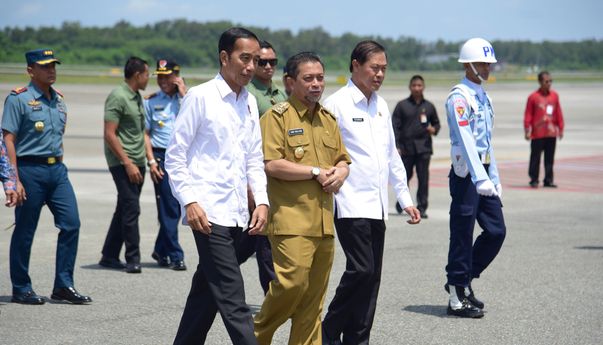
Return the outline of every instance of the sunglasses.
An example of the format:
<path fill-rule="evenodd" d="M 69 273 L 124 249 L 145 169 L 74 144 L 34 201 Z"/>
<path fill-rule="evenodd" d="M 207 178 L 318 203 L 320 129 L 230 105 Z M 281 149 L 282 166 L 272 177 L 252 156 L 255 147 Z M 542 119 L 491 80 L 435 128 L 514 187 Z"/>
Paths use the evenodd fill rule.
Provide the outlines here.
<path fill-rule="evenodd" d="M 259 59 L 258 61 L 258 65 L 262 67 L 267 66 L 265 65 L 269 64 L 273 67 L 275 67 L 278 63 L 278 59 L 274 58 L 276 59 Z"/>

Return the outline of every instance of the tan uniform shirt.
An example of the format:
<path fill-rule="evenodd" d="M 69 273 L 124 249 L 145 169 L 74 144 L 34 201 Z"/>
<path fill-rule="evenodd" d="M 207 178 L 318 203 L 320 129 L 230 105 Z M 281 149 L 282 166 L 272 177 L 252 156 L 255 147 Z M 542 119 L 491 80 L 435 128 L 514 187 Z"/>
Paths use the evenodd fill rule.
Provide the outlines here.
<path fill-rule="evenodd" d="M 337 123 L 333 115 L 318 103 L 313 116 L 308 109 L 294 97 L 290 97 L 288 101 L 277 104 L 260 119 L 262 132 L 264 157 L 266 161 L 282 159 L 308 166 L 316 166 L 326 170 L 341 161 L 352 163 L 342 141 Z M 333 195 L 323 191 L 321 186 L 316 180 L 286 181 L 269 176 L 267 185 L 270 204 L 270 214 L 266 232 L 272 235 L 299 235 L 315 237 L 334 236 L 333 213 Z"/>

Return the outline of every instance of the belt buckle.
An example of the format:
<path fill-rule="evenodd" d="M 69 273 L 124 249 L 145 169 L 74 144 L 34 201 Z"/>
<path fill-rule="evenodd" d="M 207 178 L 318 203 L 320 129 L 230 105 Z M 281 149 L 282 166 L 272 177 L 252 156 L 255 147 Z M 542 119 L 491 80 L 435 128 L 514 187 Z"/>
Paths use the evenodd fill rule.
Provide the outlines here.
<path fill-rule="evenodd" d="M 56 163 L 57 162 L 55 157 L 48 157 L 47 160 L 47 164 L 52 165 Z"/>

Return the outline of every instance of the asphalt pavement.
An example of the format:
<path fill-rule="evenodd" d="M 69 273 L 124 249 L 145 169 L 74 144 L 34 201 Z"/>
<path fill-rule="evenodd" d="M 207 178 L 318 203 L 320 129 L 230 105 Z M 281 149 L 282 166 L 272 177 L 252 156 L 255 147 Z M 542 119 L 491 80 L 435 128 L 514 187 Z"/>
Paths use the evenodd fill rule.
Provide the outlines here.
<path fill-rule="evenodd" d="M 486 303 L 486 316 L 478 321 L 446 316 L 447 295 L 443 289 L 448 245 L 448 209 L 450 201 L 447 185 L 449 143 L 443 104 L 447 94 L 447 88 L 430 86 L 427 79 L 426 97 L 435 103 L 443 124 L 441 133 L 436 139 L 431 171 L 429 218 L 414 227 L 406 223 L 407 217 L 396 214 L 391 200 L 380 294 L 370 344 L 601 344 L 603 340 L 603 198 L 603 108 L 601 104 L 603 83 L 569 83 L 553 85 L 559 92 L 567 124 L 564 140 L 559 142 L 555 170 L 558 189 L 528 189 L 527 163 L 530 144 L 523 139 L 522 118 L 527 95 L 536 87 L 535 83 L 491 84 L 486 87 L 493 99 L 496 115 L 494 144 L 504 187 L 503 208 L 508 234 L 502 249 L 495 261 L 473 285 L 477 295 Z M 112 86 L 96 85 L 59 85 L 68 107 L 68 121 L 65 139 L 65 160 L 77 195 L 82 226 L 75 275 L 76 289 L 94 299 L 93 304 L 78 306 L 50 302 L 40 306 L 12 304 L 8 257 L 14 210 L 0 207 L 0 344 L 172 344 L 198 259 L 192 235 L 187 227 L 180 227 L 180 237 L 189 270 L 180 272 L 158 267 L 150 257 L 158 228 L 151 180 L 147 176 L 141 199 L 142 213 L 140 219 L 142 262 L 142 274 L 132 274 L 101 268 L 98 263 L 102 246 L 116 202 L 116 191 L 103 156 L 102 123 L 103 103 Z M 32 250 L 30 269 L 34 289 L 38 294 L 49 296 L 52 290 L 57 233 L 50 212 L 45 209 L 40 220 Z M 254 258 L 242 265 L 248 304 L 257 312 L 263 299 Z M 330 302 L 345 266 L 343 254 L 338 243 L 325 306 Z M 206 344 L 231 344 L 221 319 L 217 315 Z M 398 100 L 409 95 L 407 90 L 385 84 L 381 92 L 392 110 Z M 285 324 L 276 334 L 273 344 L 287 344 L 289 325 Z M 0 84 L 0 95 L 6 95 L 15 85 Z M 148 92 L 156 90 L 152 79 Z M 324 95 L 332 93 L 335 88 L 329 88 Z M 414 179 L 410 188 L 416 192 Z"/>

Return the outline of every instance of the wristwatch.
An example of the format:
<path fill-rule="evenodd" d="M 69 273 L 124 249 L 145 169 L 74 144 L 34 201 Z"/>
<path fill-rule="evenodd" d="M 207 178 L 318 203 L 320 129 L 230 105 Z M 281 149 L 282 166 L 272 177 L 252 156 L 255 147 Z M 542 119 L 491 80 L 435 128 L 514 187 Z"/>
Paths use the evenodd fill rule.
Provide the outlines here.
<path fill-rule="evenodd" d="M 320 168 L 316 167 L 313 167 L 311 171 L 312 177 L 312 179 L 317 179 L 318 175 L 319 177 L 320 172 Z"/>

